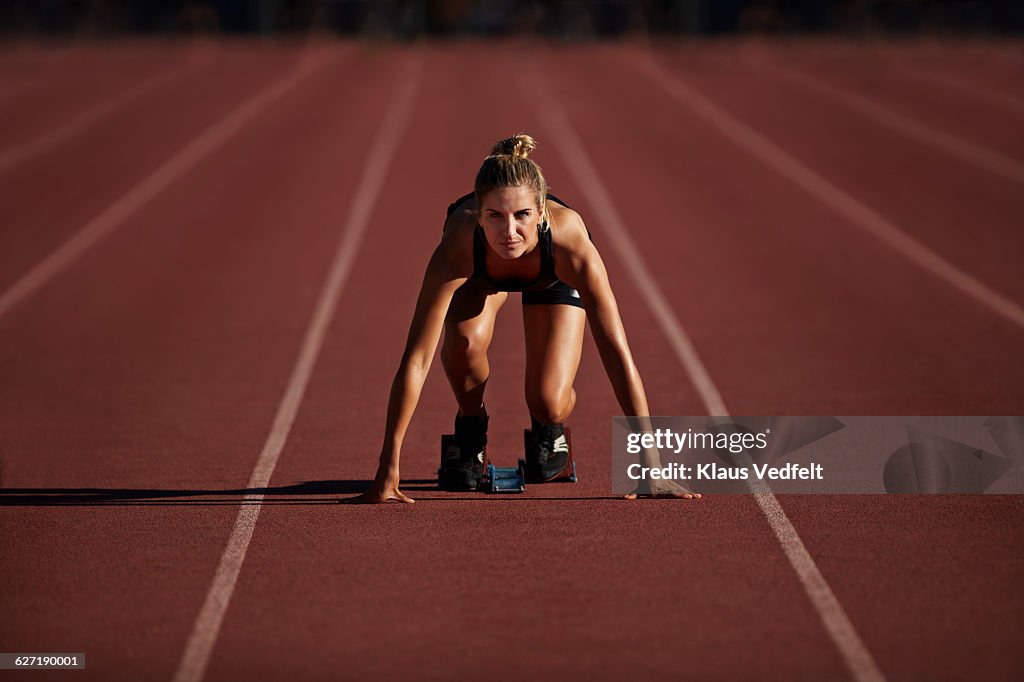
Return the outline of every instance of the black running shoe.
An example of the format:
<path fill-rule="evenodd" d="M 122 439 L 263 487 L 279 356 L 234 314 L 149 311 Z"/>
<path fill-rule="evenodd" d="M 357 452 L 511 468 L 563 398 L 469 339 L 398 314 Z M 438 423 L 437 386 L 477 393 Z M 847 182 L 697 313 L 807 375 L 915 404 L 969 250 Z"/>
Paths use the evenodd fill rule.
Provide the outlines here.
<path fill-rule="evenodd" d="M 568 469 L 569 455 L 569 445 L 563 424 L 542 424 L 532 419 L 532 429 L 524 432 L 526 481 L 535 483 L 551 481 L 564 475 Z"/>
<path fill-rule="evenodd" d="M 455 432 L 453 436 L 443 438 L 444 448 L 442 454 L 441 468 L 439 472 L 439 484 L 442 489 L 452 491 L 464 491 L 475 490 L 484 474 L 486 463 L 487 428 L 488 418 L 486 414 L 482 417 L 457 416 L 455 422 Z"/>

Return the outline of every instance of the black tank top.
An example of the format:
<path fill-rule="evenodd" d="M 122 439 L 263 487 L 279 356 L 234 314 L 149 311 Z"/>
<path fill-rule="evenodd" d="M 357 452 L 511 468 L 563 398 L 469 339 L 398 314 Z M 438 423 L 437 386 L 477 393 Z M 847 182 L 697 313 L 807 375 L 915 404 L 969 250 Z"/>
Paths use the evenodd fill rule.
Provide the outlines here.
<path fill-rule="evenodd" d="M 515 279 L 495 281 L 486 273 L 486 257 L 487 243 L 481 227 L 477 225 L 474 230 L 473 255 L 474 269 L 470 279 L 489 290 L 514 292 L 543 290 L 551 287 L 560 281 L 555 273 L 550 227 L 538 230 L 538 247 L 540 251 L 540 271 L 537 278 L 530 280 Z M 449 218 L 457 207 L 474 195 L 471 193 L 459 198 L 449 206 L 447 214 Z M 568 208 L 567 204 L 549 193 L 546 198 Z"/>

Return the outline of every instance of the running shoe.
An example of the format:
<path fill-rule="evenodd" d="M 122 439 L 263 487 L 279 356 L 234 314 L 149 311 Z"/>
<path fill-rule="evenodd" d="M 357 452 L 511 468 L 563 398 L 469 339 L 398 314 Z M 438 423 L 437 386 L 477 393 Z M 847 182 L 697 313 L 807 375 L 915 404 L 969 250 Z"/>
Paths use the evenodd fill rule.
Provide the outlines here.
<path fill-rule="evenodd" d="M 443 490 L 454 491 L 469 491 L 477 488 L 486 470 L 487 459 L 486 452 L 488 416 L 481 417 L 457 416 L 455 420 L 455 434 L 442 437 L 442 450 L 441 467 L 438 472 L 438 484 Z"/>
<path fill-rule="evenodd" d="M 569 475 L 570 463 L 570 450 L 564 424 L 542 424 L 532 419 L 532 428 L 524 431 L 526 481 L 535 483 L 552 481 Z"/>

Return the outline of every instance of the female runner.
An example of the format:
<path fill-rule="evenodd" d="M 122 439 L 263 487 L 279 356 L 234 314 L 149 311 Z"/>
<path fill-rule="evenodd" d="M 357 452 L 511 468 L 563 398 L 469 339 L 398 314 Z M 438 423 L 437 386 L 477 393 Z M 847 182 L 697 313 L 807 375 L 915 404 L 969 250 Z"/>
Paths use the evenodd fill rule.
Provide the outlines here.
<path fill-rule="evenodd" d="M 472 490 L 482 475 L 488 424 L 483 395 L 489 375 L 488 352 L 497 313 L 512 291 L 522 291 L 526 352 L 526 397 L 532 423 L 526 438 L 526 472 L 528 482 L 556 480 L 566 474 L 568 452 L 563 425 L 575 406 L 576 396 L 573 385 L 581 357 L 585 322 L 589 317 L 593 338 L 624 415 L 649 416 L 645 393 L 630 351 L 604 265 L 580 216 L 549 192 L 541 169 L 528 157 L 537 145 L 530 136 L 522 134 L 498 141 L 476 175 L 474 191 L 450 205 L 442 237 L 427 266 L 402 359 L 390 391 L 384 439 L 377 473 L 370 488 L 351 502 L 414 501 L 400 490 L 399 460 L 402 444 L 443 329 L 442 362 L 458 406 L 453 447 L 447 449 L 438 478 L 443 489 Z M 639 494 L 652 496 L 700 498 L 671 481 L 653 479 Z"/>

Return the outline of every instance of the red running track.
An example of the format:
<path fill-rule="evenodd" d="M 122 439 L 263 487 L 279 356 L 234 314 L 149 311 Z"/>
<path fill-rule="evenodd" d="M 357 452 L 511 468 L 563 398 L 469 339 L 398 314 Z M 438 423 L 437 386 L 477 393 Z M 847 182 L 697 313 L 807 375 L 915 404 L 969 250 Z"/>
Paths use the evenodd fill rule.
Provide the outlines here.
<path fill-rule="evenodd" d="M 440 493 L 433 487 L 437 434 L 449 428 L 454 406 L 438 366 L 430 376 L 403 455 L 403 478 L 415 506 L 351 507 L 334 503 L 363 489 L 373 472 L 388 387 L 397 364 L 422 271 L 450 199 L 466 191 L 481 157 L 497 137 L 526 128 L 541 140 L 537 156 L 556 192 L 579 209 L 602 249 L 652 406 L 662 414 L 703 414 L 707 409 L 625 263 L 609 244 L 612 226 L 550 123 L 564 112 L 649 269 L 692 339 L 725 404 L 733 414 L 1022 414 L 1024 373 L 1018 360 L 1024 330 L 917 267 L 730 139 L 634 68 L 639 46 L 557 47 L 466 44 L 409 47 L 312 45 L 318 65 L 0 318 L 0 581 L 4 586 L 0 651 L 86 652 L 85 679 L 173 679 L 195 632 L 211 634 L 203 679 L 451 679 L 615 679 L 634 674 L 711 679 L 1014 679 L 1024 660 L 1024 561 L 1019 540 L 1024 508 L 1018 497 L 782 497 L 779 502 L 856 634 L 832 637 L 755 500 L 748 495 L 630 503 L 609 496 L 608 420 L 618 409 L 588 337 L 572 423 L 582 471 L 579 485 L 538 487 L 514 499 Z M 663 69 L 992 289 L 1021 304 L 1022 188 L 872 121 L 786 75 L 793 68 L 1023 163 L 1019 115 L 1001 98 L 968 93 L 935 79 L 866 90 L 856 64 L 867 47 L 825 43 L 739 44 L 649 47 Z M 86 66 L 76 80 L 56 65 L 71 55 L 21 47 L 0 53 L 1 116 L 21 127 L 0 139 L 0 152 L 49 132 L 164 70 L 173 74 L 114 107 L 72 137 L 0 175 L 0 293 L 196 138 L 291 73 L 304 57 L 300 45 L 141 45 L 73 48 Z M 339 242 L 366 200 L 371 208 L 302 399 L 261 502 L 242 499 L 273 425 Z M 517 303 L 510 301 L 498 322 L 488 400 L 495 456 L 511 461 L 528 418 L 522 401 L 523 343 Z M 223 618 L 212 630 L 196 626 L 241 509 L 260 511 Z M 875 46 L 863 63 L 957 75 L 965 46 Z M 986 92 L 1015 95 L 1005 48 L 972 45 Z M 409 118 L 401 121 L 392 163 L 376 137 L 412 72 L 416 74 Z M 374 166 L 382 171 L 379 196 L 361 184 Z M 865 652 L 870 665 L 849 665 L 850 650 Z M 21 78 L 28 54 L 38 72 Z"/>

